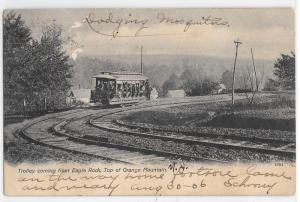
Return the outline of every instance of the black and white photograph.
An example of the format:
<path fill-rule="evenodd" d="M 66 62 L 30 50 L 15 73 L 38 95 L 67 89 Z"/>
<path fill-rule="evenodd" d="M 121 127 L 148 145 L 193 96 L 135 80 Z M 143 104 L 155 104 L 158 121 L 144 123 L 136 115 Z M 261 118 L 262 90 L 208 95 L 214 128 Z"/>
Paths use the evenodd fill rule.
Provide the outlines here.
<path fill-rule="evenodd" d="M 294 10 L 290 8 L 201 8 L 146 9 L 114 8 L 93 9 L 6 9 L 3 13 L 3 78 L 4 154 L 5 174 L 11 173 L 10 168 L 18 170 L 18 174 L 30 173 L 31 167 L 60 164 L 65 165 L 77 164 L 82 166 L 94 164 L 107 166 L 122 165 L 142 167 L 143 172 L 185 172 L 190 165 L 227 166 L 244 165 L 248 176 L 237 185 L 237 175 L 226 173 L 230 178 L 223 183 L 226 189 L 238 187 L 237 194 L 249 193 L 242 188 L 255 189 L 258 194 L 270 194 L 273 188 L 279 193 L 279 181 L 268 184 L 256 184 L 252 178 L 262 176 L 275 176 L 295 183 L 295 178 L 280 170 L 268 173 L 258 170 L 259 165 L 270 165 L 277 169 L 292 168 L 291 175 L 295 176 L 296 148 L 295 89 L 295 23 Z M 123 172 L 136 173 L 134 169 L 122 167 Z M 147 194 L 166 194 L 156 187 L 155 191 Z M 34 187 L 22 186 L 23 195 L 26 190 L 32 191 Z M 78 172 L 90 172 L 87 166 L 86 171 L 77 168 Z M 144 187 L 135 190 L 150 191 Z M 63 190 L 53 185 L 55 191 Z M 53 173 L 45 168 L 45 173 Z M 112 189 L 109 195 L 114 194 Z"/>

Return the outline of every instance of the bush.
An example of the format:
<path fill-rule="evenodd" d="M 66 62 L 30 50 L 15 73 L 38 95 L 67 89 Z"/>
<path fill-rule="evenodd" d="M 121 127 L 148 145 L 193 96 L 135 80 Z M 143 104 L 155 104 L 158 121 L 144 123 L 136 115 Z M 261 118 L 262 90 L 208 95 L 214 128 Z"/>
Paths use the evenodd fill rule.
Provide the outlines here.
<path fill-rule="evenodd" d="M 264 89 L 262 90 L 269 91 L 277 91 L 279 89 L 280 85 L 281 84 L 277 81 L 273 79 L 268 79 L 264 86 Z"/>
<path fill-rule="evenodd" d="M 177 89 L 181 87 L 181 81 L 179 77 L 175 74 L 171 74 L 169 78 L 163 83 L 162 88 L 160 95 L 165 96 L 168 92 L 169 90 L 173 90 Z"/>
<path fill-rule="evenodd" d="M 212 94 L 214 90 L 216 90 L 218 83 L 208 79 L 203 80 L 199 80 L 193 79 L 192 80 L 188 80 L 184 82 L 183 86 L 184 92 L 185 90 L 186 95 L 191 96 L 196 96 Z"/>

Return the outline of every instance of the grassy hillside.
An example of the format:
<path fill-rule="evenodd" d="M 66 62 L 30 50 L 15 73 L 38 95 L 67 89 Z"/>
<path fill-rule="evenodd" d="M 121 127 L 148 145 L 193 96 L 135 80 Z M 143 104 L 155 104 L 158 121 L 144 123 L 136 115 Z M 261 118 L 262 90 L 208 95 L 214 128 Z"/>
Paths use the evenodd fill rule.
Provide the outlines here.
<path fill-rule="evenodd" d="M 294 133 L 295 131 L 295 96 L 294 92 L 280 92 L 282 93 L 264 95 L 264 93 L 258 94 L 255 100 L 255 103 L 250 103 L 245 99 L 237 100 L 234 106 L 231 105 L 229 101 L 223 102 L 213 102 L 209 104 L 199 104 L 168 108 L 150 111 L 137 112 L 122 118 L 123 120 L 136 123 L 141 123 L 157 125 L 174 129 L 176 127 L 190 128 L 191 130 L 200 131 L 204 129 L 218 129 L 221 134 L 228 129 L 232 129 L 238 136 L 240 129 L 250 129 L 258 135 L 263 137 L 268 136 L 270 132 L 275 134 L 275 129 L 279 134 Z M 261 129 L 265 131 L 262 131 L 255 129 Z"/>

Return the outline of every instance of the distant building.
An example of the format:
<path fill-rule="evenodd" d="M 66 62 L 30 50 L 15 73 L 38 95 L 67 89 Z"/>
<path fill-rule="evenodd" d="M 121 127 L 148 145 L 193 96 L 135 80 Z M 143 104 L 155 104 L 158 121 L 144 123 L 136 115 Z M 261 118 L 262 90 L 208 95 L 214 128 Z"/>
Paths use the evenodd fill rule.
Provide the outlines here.
<path fill-rule="evenodd" d="M 82 104 L 88 104 L 90 103 L 91 95 L 91 89 L 77 89 L 75 90 L 71 90 L 68 92 L 66 100 L 67 104 L 71 105 Z"/>
<path fill-rule="evenodd" d="M 168 90 L 168 92 L 166 96 L 166 97 L 173 98 L 182 98 L 186 96 L 185 91 L 182 89 L 178 89 L 180 90 Z"/>

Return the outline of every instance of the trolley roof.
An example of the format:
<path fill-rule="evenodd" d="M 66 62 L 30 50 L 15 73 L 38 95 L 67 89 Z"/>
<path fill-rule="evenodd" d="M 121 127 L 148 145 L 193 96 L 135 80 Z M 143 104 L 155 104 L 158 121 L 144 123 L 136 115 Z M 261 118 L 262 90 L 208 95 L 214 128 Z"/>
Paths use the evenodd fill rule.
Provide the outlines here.
<path fill-rule="evenodd" d="M 92 77 L 95 78 L 100 78 L 117 80 L 122 81 L 136 81 L 147 80 L 148 78 L 142 75 L 140 74 L 142 73 L 134 72 L 123 71 L 119 72 L 100 72 L 102 73 L 94 76 Z"/>

